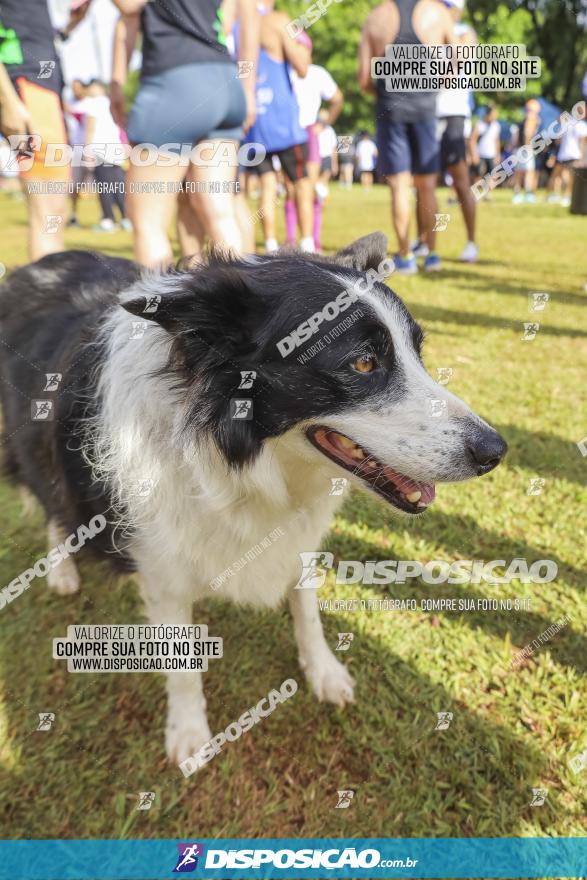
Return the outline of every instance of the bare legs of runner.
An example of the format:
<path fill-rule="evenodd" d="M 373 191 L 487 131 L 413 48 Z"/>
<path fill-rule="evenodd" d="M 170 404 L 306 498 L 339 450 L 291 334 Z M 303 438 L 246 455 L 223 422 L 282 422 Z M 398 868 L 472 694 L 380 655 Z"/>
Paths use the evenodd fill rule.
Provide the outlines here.
<path fill-rule="evenodd" d="M 128 215 L 133 225 L 134 235 L 134 252 L 136 260 L 144 265 L 156 267 L 169 265 L 174 259 L 169 236 L 169 231 L 176 205 L 180 186 L 184 181 L 190 206 L 196 213 L 201 231 L 211 242 L 223 245 L 239 253 L 242 248 L 241 237 L 236 217 L 235 202 L 236 168 L 227 164 L 199 165 L 190 164 L 187 168 L 170 159 L 170 154 L 159 154 L 162 160 L 150 165 L 131 164 L 126 179 L 126 199 Z M 210 141 L 210 154 L 214 155 L 215 141 Z M 184 230 L 188 234 L 187 226 Z"/>
<path fill-rule="evenodd" d="M 67 195 L 63 193 L 32 193 L 27 189 L 35 182 L 28 179 L 23 184 L 28 212 L 28 252 L 31 260 L 36 260 L 48 254 L 64 250 L 64 228 L 66 224 L 67 204 Z"/>

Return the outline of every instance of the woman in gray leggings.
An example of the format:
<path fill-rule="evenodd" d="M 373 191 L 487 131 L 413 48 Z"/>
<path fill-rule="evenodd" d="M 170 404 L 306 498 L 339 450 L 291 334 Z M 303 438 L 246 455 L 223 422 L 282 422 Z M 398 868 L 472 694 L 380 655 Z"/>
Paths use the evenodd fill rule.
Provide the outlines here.
<path fill-rule="evenodd" d="M 168 232 L 180 190 L 186 192 L 204 234 L 209 240 L 241 251 L 241 238 L 235 215 L 235 189 L 238 141 L 254 120 L 254 76 L 240 79 L 227 49 L 219 0 L 114 0 L 122 14 L 116 27 L 111 92 L 113 116 L 119 124 L 125 124 L 123 92 L 128 64 L 140 27 L 143 35 L 141 83 L 126 125 L 130 145 L 147 144 L 151 150 L 133 151 L 126 182 L 126 206 L 134 231 L 134 248 L 136 261 L 149 266 L 169 265 L 173 258 Z M 241 29 L 241 58 L 249 64 L 255 64 L 258 49 L 258 16 L 254 0 L 238 0 Z"/>

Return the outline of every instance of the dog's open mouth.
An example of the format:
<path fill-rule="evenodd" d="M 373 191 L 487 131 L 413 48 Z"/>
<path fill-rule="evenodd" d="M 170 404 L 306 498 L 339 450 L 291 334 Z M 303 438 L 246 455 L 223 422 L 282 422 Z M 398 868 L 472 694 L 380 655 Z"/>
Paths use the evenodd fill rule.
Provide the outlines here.
<path fill-rule="evenodd" d="M 356 442 L 342 434 L 323 426 L 313 426 L 306 431 L 308 438 L 317 449 L 337 464 L 359 477 L 373 490 L 388 502 L 400 510 L 412 514 L 420 513 L 431 504 L 435 496 L 435 484 L 417 481 L 382 464 L 366 449 L 360 446 Z"/>

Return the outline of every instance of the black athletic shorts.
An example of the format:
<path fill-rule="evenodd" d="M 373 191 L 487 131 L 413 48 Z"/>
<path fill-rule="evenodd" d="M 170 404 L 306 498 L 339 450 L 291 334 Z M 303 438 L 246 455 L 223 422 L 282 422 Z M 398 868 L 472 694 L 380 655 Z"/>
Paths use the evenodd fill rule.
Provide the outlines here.
<path fill-rule="evenodd" d="M 454 116 L 444 118 L 439 120 L 441 127 L 441 158 L 442 168 L 445 169 L 449 166 L 454 165 L 466 158 L 466 146 L 464 132 L 465 116 Z"/>
<path fill-rule="evenodd" d="M 273 163 L 273 155 L 279 158 L 283 171 L 292 183 L 308 176 L 307 168 L 306 164 L 308 159 L 308 142 L 304 143 L 295 145 L 286 149 L 268 153 L 259 165 L 258 165 L 247 170 L 254 171 L 260 175 L 275 171 Z"/>
<path fill-rule="evenodd" d="M 486 158 L 480 158 L 479 164 L 473 169 L 477 176 L 483 177 L 491 173 L 491 172 L 497 163 L 497 161 Z"/>

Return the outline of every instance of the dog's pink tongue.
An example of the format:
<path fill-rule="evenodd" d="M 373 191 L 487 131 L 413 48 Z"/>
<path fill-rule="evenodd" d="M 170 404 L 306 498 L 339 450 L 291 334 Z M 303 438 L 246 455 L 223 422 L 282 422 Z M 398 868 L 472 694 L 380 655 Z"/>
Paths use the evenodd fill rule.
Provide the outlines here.
<path fill-rule="evenodd" d="M 403 494 L 408 495 L 417 491 L 421 492 L 421 496 L 420 503 L 429 504 L 435 499 L 435 486 L 434 484 L 417 481 L 401 474 L 386 466 L 384 472 L 385 477 L 397 487 Z"/>

